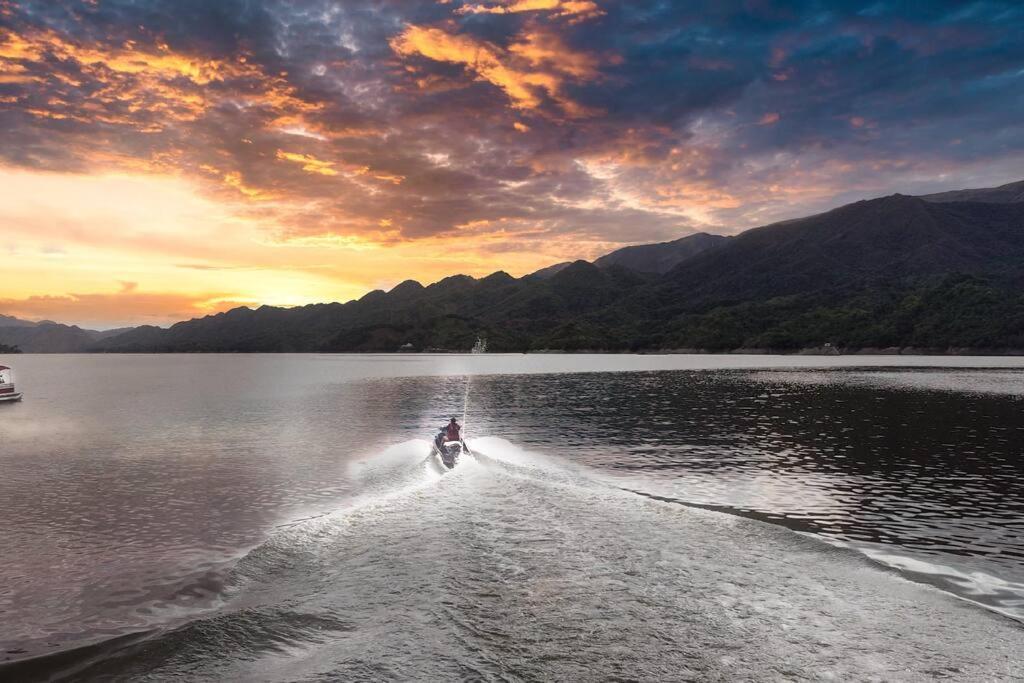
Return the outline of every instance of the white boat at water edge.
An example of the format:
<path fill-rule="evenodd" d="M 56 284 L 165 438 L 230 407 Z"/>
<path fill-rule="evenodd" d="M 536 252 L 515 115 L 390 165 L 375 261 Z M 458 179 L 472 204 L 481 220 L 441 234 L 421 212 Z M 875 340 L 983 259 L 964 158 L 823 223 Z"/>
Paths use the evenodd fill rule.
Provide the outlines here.
<path fill-rule="evenodd" d="M 0 366 L 0 402 L 11 402 L 21 400 L 22 394 L 17 392 L 15 388 L 12 369 L 7 366 Z"/>

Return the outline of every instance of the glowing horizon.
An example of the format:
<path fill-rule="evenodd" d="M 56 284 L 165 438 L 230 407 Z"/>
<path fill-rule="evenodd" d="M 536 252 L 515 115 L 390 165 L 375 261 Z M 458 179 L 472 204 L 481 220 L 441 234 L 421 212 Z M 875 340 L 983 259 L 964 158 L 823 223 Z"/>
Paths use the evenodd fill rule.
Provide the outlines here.
<path fill-rule="evenodd" d="M 293 305 L 350 300 L 411 278 L 427 284 L 457 273 L 480 277 L 502 269 L 517 277 L 560 261 L 594 257 L 625 245 L 673 239 L 695 231 L 732 233 L 874 195 L 997 185 L 1024 177 L 1024 114 L 1018 94 L 1024 78 L 1024 10 L 1012 3 L 946 9 L 877 4 L 870 11 L 850 12 L 777 2 L 674 6 L 662 3 L 561 0 L 303 3 L 84 0 L 57 4 L 32 0 L 0 0 L 0 248 L 6 256 L 0 313 L 98 328 L 169 323 L 245 305 Z"/>

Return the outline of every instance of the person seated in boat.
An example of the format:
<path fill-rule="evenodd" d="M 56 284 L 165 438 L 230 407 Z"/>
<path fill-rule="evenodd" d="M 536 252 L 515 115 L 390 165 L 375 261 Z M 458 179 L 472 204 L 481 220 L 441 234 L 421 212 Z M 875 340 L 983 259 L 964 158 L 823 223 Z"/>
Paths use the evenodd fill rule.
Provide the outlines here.
<path fill-rule="evenodd" d="M 447 426 L 445 432 L 445 441 L 450 442 L 456 442 L 461 440 L 461 427 L 458 423 L 455 417 L 452 417 L 449 424 Z"/>

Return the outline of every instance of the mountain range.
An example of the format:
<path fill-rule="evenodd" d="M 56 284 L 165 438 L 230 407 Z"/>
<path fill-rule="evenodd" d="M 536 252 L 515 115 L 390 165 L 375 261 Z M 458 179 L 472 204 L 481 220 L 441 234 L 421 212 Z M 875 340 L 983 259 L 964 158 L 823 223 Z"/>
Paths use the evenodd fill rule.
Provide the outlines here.
<path fill-rule="evenodd" d="M 1003 352 L 1024 348 L 1024 187 L 1024 181 L 993 188 L 962 190 L 915 197 L 898 194 L 849 204 L 821 214 L 752 229 L 733 237 L 696 233 L 671 242 L 627 247 L 594 260 L 560 263 L 519 279 L 500 271 L 479 280 L 458 274 L 426 287 L 410 280 L 388 291 L 373 291 L 356 301 L 289 308 L 240 308 L 163 328 L 145 327 L 103 333 L 50 323 L 9 324 L 0 316 L 0 343 L 18 345 L 25 351 L 186 352 L 468 350 L 478 336 L 487 337 L 491 351 L 582 350 L 795 350 L 813 348 L 856 350 L 895 348 L 934 352 L 964 351 Z"/>
<path fill-rule="evenodd" d="M 77 326 L 62 324 L 47 320 L 35 322 L 0 314 L 0 344 L 18 349 L 24 352 L 39 353 L 71 353 L 87 351 L 98 342 L 125 332 L 132 328 L 124 328 L 101 331 L 81 328 Z"/>

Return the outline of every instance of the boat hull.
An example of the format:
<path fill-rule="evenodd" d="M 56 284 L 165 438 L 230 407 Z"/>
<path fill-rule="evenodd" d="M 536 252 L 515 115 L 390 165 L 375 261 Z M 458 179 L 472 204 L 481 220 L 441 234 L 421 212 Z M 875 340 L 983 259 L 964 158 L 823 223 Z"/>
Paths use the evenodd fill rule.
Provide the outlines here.
<path fill-rule="evenodd" d="M 14 402 L 19 401 L 23 398 L 21 393 L 10 394 L 0 395 L 0 403 L 5 402 Z"/>

